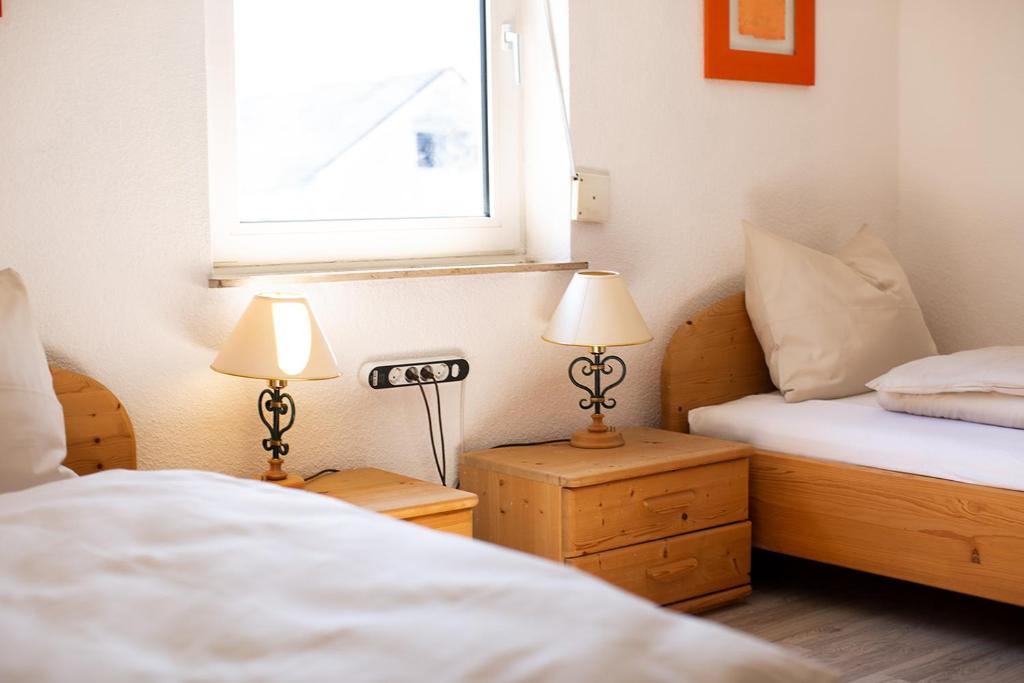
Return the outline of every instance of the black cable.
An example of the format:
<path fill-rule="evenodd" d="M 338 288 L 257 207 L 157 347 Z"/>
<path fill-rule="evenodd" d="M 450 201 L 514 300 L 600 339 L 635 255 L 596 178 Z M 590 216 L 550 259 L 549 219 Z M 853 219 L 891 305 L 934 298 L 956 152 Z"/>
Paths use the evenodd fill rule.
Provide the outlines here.
<path fill-rule="evenodd" d="M 442 404 L 439 389 L 439 384 L 435 376 L 432 367 L 428 366 L 423 367 L 421 371 L 421 378 L 431 382 L 434 386 L 438 421 L 438 428 L 440 439 L 441 448 L 440 453 L 440 460 L 441 480 L 443 485 L 447 485 L 447 451 L 444 433 Z M 435 459 L 437 459 L 436 451 L 435 453 Z"/>
<path fill-rule="evenodd" d="M 561 439 L 556 439 L 544 441 L 517 443 L 509 443 L 491 447 L 496 449 L 501 448 L 505 448 L 521 446 L 534 446 L 568 442 L 570 440 L 563 438 Z"/>
<path fill-rule="evenodd" d="M 424 390 L 422 384 L 417 381 L 417 386 L 421 393 L 424 403 L 427 415 L 428 423 L 428 427 L 434 460 L 438 475 L 442 485 L 446 485 L 446 474 L 442 469 L 437 453 L 430 406 Z"/>
<path fill-rule="evenodd" d="M 419 389 L 424 403 L 428 421 L 428 431 L 430 439 L 432 452 L 437 472 L 442 485 L 446 485 L 446 468 L 442 468 L 437 452 L 434 434 L 431 412 L 428 400 L 425 391 L 422 386 L 421 378 L 414 368 L 411 367 L 406 369 L 405 376 L 406 380 L 411 383 L 415 383 Z"/>
<path fill-rule="evenodd" d="M 337 473 L 341 470 L 330 468 L 329 469 L 325 469 L 310 476 L 305 478 L 305 481 L 308 482 L 326 474 Z"/>
<path fill-rule="evenodd" d="M 441 458 L 443 475 L 442 478 L 442 483 L 446 485 L 447 473 L 447 456 L 442 415 L 442 409 L 441 400 L 438 383 L 431 372 L 429 379 L 433 384 L 435 391 L 437 409 L 441 449 Z"/>

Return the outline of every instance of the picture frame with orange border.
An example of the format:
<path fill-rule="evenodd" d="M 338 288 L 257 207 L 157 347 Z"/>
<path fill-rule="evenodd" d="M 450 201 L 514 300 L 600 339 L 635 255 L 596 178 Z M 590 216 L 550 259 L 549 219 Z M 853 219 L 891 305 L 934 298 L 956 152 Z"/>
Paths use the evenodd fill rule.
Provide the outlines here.
<path fill-rule="evenodd" d="M 815 0 L 704 0 L 705 78 L 804 85 L 809 86 L 815 84 Z"/>

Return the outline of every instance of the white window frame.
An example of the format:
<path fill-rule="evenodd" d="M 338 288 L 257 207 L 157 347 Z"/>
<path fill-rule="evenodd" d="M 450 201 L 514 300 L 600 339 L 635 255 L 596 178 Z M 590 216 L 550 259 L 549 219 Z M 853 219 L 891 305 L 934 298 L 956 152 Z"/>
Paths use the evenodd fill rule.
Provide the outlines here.
<path fill-rule="evenodd" d="M 485 0 L 487 47 L 488 186 L 490 215 L 486 217 L 315 221 L 240 223 L 238 215 L 238 203 L 233 26 L 233 0 L 206 0 L 206 14 L 209 192 L 212 255 L 215 267 L 229 267 L 286 264 L 316 264 L 376 261 L 425 262 L 466 257 L 502 256 L 505 261 L 525 258 L 526 246 L 522 216 L 521 107 L 520 86 L 516 85 L 512 53 L 502 49 L 501 24 L 516 25 L 518 0 Z"/>

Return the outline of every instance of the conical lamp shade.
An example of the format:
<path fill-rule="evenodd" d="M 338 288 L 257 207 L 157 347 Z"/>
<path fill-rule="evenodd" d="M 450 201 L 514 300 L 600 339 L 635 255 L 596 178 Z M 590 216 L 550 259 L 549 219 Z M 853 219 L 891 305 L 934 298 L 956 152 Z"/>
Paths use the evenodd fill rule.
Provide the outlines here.
<path fill-rule="evenodd" d="M 544 340 L 559 344 L 590 347 L 603 347 L 642 344 L 652 340 L 652 336 L 629 292 L 624 280 L 619 273 L 611 271 L 581 271 L 574 275 L 543 335 Z"/>
<path fill-rule="evenodd" d="M 297 294 L 270 293 L 255 295 L 210 367 L 216 371 L 229 375 L 268 380 L 319 380 L 335 378 L 339 375 L 335 358 L 306 299 Z"/>

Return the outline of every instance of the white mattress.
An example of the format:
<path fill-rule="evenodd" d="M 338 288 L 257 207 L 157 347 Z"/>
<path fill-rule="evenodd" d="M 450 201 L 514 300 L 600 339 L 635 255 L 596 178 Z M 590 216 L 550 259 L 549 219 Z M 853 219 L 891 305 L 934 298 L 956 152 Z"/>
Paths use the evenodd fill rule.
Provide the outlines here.
<path fill-rule="evenodd" d="M 778 393 L 755 395 L 720 405 L 699 408 L 688 413 L 692 433 L 750 443 L 756 448 L 968 483 L 1024 491 L 1024 430 L 890 412 L 879 407 L 874 392 L 848 398 L 787 404 Z"/>
<path fill-rule="evenodd" d="M 202 682 L 329 681 L 397 683 L 613 681 L 683 683 L 808 683 L 834 680 L 832 676 L 777 647 L 704 620 L 673 614 L 563 565 L 377 515 L 325 496 L 206 473 L 113 471 L 0 495 L 0 681 Z"/>

